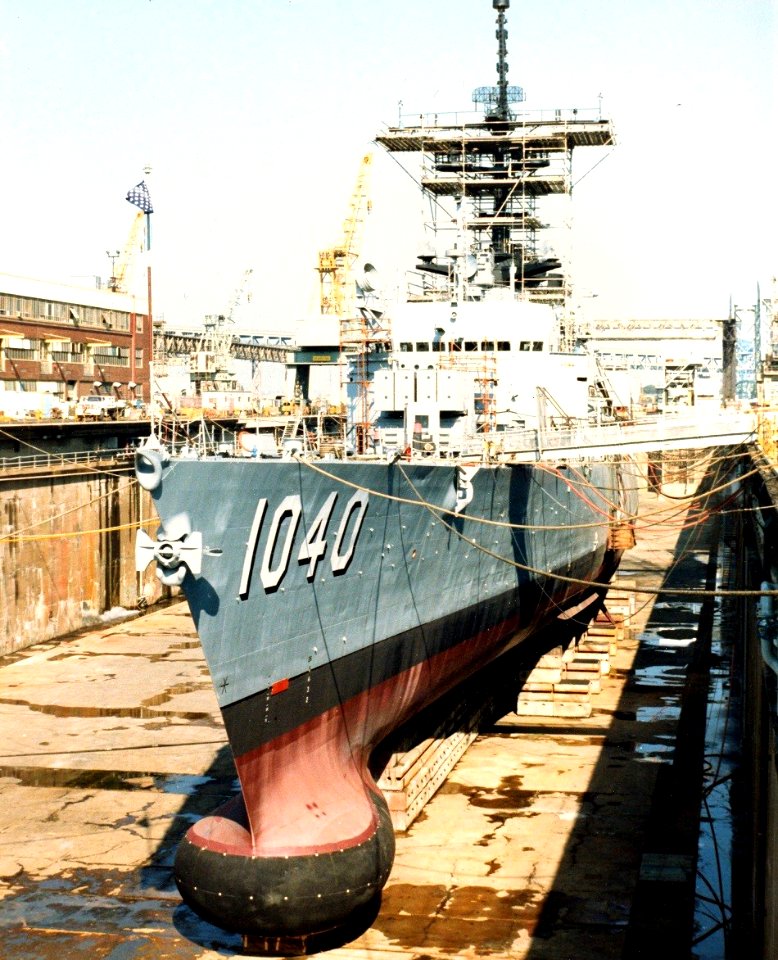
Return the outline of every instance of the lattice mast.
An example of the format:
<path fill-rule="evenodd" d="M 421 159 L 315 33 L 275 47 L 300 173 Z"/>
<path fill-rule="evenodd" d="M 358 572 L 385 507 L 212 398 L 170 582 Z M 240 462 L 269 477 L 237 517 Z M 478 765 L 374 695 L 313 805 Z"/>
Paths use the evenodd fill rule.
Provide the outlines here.
<path fill-rule="evenodd" d="M 468 249 L 458 253 L 472 297 L 479 298 L 488 286 L 507 287 L 527 299 L 544 302 L 567 311 L 562 335 L 566 346 L 576 340 L 568 304 L 570 285 L 566 271 L 556 253 L 540 251 L 539 237 L 548 224 L 541 222 L 537 207 L 547 196 L 570 196 L 572 187 L 572 153 L 575 146 L 605 146 L 613 144 L 613 130 L 598 110 L 559 110 L 535 114 L 528 111 L 514 112 L 514 105 L 525 100 L 523 88 L 508 84 L 506 11 L 510 0 L 492 0 L 497 14 L 497 84 L 473 90 L 473 102 L 483 108 L 483 117 L 455 125 L 439 121 L 440 114 L 412 125 L 393 127 L 375 137 L 390 153 L 419 152 L 422 158 L 422 188 L 435 199 L 432 210 L 439 225 L 445 230 L 456 219 L 441 202 L 447 200 L 457 206 L 456 222 L 462 226 Z M 451 267 L 426 254 L 416 268 L 426 278 L 420 294 L 411 294 L 414 299 L 442 298 L 443 278 L 450 276 Z M 467 254 L 475 255 L 478 262 L 468 267 Z"/>
<path fill-rule="evenodd" d="M 498 41 L 497 60 L 497 87 L 478 87 L 473 93 L 473 103 L 483 104 L 487 122 L 497 125 L 494 129 L 499 132 L 505 132 L 507 123 L 512 119 L 511 104 L 523 102 L 525 98 L 524 90 L 519 86 L 511 86 L 508 82 L 507 40 L 508 36 L 506 11 L 510 4 L 509 0 L 493 0 L 493 6 L 497 13 L 497 25 L 496 36 Z M 493 205 L 494 221 L 491 230 L 493 250 L 504 254 L 509 252 L 510 232 L 509 225 L 497 223 L 498 214 L 505 211 L 511 194 L 511 187 L 507 184 L 493 190 L 494 201 Z M 499 168 L 509 170 L 510 150 L 498 148 L 495 152 L 495 160 Z"/>

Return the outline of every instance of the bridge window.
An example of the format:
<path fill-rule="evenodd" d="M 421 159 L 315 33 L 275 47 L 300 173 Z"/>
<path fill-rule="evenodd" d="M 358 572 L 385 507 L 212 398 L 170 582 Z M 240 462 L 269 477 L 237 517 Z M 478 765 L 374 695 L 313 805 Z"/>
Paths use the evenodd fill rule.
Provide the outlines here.
<path fill-rule="evenodd" d="M 416 342 L 416 350 L 419 352 L 429 352 L 429 343 L 425 342 Z"/>
<path fill-rule="evenodd" d="M 494 351 L 495 346 L 493 341 L 483 341 L 481 345 L 481 349 L 486 352 Z"/>
<path fill-rule="evenodd" d="M 400 342 L 400 352 L 412 352 L 412 343 L 408 342 Z"/>
<path fill-rule="evenodd" d="M 520 351 L 525 352 L 530 352 L 531 346 L 529 341 L 520 341 Z"/>
<path fill-rule="evenodd" d="M 543 342 L 541 341 L 533 341 L 533 343 L 532 347 L 533 351 L 542 351 L 543 349 Z"/>
<path fill-rule="evenodd" d="M 511 345 L 509 341 L 497 341 L 497 351 L 511 351 Z"/>

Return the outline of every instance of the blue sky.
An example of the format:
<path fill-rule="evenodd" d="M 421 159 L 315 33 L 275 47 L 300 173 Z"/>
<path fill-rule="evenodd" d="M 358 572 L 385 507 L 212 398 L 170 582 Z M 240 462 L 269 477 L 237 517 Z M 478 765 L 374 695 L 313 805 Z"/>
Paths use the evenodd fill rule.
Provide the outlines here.
<path fill-rule="evenodd" d="M 0 271 L 53 278 L 110 275 L 108 251 L 124 246 L 134 211 L 123 196 L 151 165 L 155 307 L 173 325 L 196 324 L 203 314 L 225 310 L 246 269 L 253 268 L 252 300 L 240 320 L 261 329 L 284 329 L 316 304 L 316 251 L 338 238 L 361 157 L 376 132 L 403 112 L 467 110 L 473 87 L 495 83 L 495 16 L 490 0 L 341 0 L 337 4 L 307 0 L 4 0 L 0 25 L 0 103 L 3 228 L 0 232 Z M 730 295 L 740 304 L 752 304 L 758 280 L 764 295 L 778 266 L 775 241 L 776 3 L 770 0 L 546 0 L 542 3 L 513 0 L 508 14 L 510 82 L 525 87 L 528 108 L 598 105 L 615 123 L 619 144 L 615 151 L 581 150 L 577 156 L 572 231 L 575 274 L 581 294 L 593 294 L 591 315 L 688 317 L 725 315 Z M 420 236 L 408 227 L 419 207 L 411 181 L 377 151 L 365 255 L 390 271 L 412 264 Z"/>

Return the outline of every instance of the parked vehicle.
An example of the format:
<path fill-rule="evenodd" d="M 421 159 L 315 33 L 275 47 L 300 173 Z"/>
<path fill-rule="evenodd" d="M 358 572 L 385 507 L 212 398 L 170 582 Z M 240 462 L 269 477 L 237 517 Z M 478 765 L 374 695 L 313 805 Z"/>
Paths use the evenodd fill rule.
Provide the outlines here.
<path fill-rule="evenodd" d="M 77 420 L 117 419 L 124 414 L 127 404 L 125 400 L 109 395 L 88 395 L 80 398 L 76 403 L 75 414 Z"/>

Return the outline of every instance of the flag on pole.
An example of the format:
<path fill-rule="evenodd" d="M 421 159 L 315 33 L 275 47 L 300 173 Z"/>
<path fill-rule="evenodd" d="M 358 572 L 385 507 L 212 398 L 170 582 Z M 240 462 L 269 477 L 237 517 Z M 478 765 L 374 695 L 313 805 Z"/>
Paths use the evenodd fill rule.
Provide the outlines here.
<path fill-rule="evenodd" d="M 153 210 L 148 189 L 144 181 L 142 181 L 129 190 L 126 196 L 127 201 L 137 206 L 146 214 L 151 214 Z"/>

